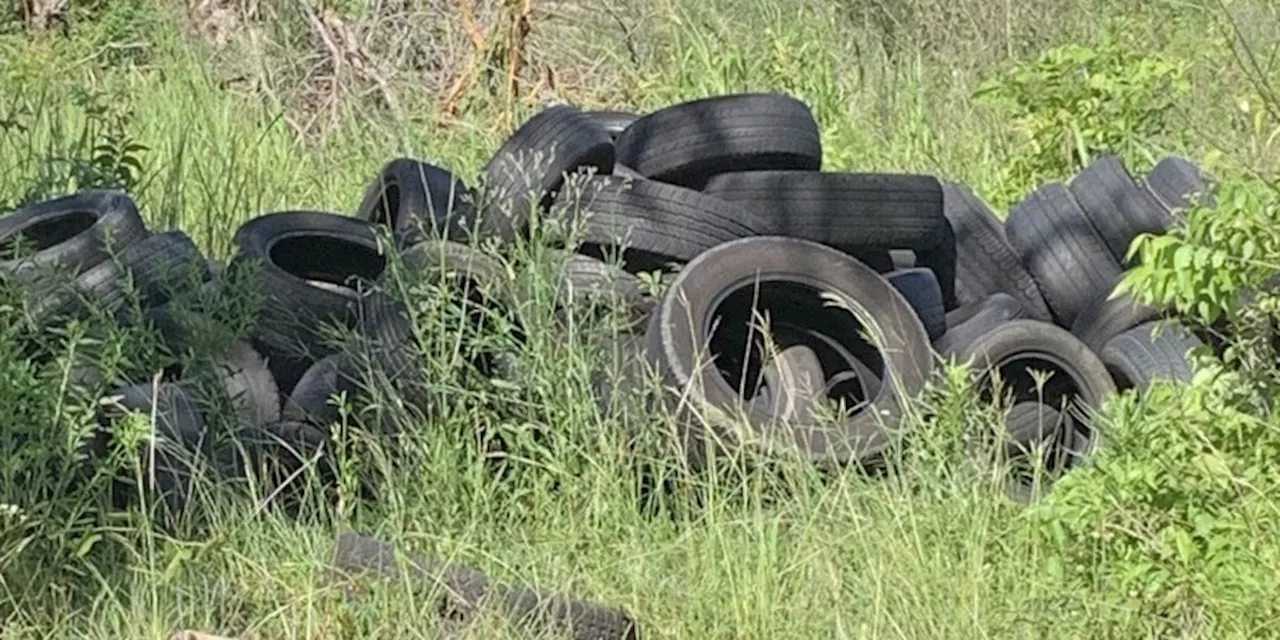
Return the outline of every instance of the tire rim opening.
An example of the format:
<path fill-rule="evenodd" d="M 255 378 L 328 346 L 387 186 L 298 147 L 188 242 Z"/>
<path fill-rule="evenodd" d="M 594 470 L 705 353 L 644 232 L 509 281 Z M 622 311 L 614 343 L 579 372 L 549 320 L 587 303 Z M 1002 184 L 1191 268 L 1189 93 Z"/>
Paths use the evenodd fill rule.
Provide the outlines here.
<path fill-rule="evenodd" d="M 269 251 L 271 262 L 280 269 L 315 286 L 337 292 L 353 290 L 356 281 L 374 281 L 386 268 L 386 259 L 373 248 L 362 244 L 341 239 L 310 235 L 283 238 L 273 243 Z"/>
<path fill-rule="evenodd" d="M 92 228 L 99 218 L 97 214 L 85 211 L 73 211 L 43 219 L 15 231 L 8 236 L 0 240 L 0 259 L 9 260 L 45 250 L 64 242 Z"/>
<path fill-rule="evenodd" d="M 1090 440 L 1092 432 L 1088 425 L 1073 415 L 1072 408 L 1081 405 L 1081 390 L 1066 366 L 1057 357 L 1037 352 L 1017 354 L 1003 360 L 994 368 L 1000 378 L 1002 396 L 1011 396 L 1009 407 L 1025 402 L 1041 402 L 1062 413 L 1062 427 L 1051 437 L 1044 438 L 1044 471 L 1055 475 L 1073 466 L 1081 452 L 1075 450 L 1078 439 Z M 1014 460 L 1014 477 L 1021 482 L 1030 482 L 1032 472 L 1029 460 Z M 983 402 L 994 402 L 994 386 L 989 376 L 982 386 L 980 397 Z M 1041 388 L 1037 387 L 1036 376 L 1048 376 Z"/>
<path fill-rule="evenodd" d="M 856 358 L 875 376 L 884 378 L 885 364 L 880 351 L 862 337 L 863 326 L 854 315 L 846 310 L 828 305 L 817 288 L 796 282 L 772 281 L 741 287 L 727 294 L 713 307 L 706 328 L 708 349 L 726 383 L 746 401 L 755 397 L 764 383 L 763 370 L 770 358 L 783 349 L 802 344 L 814 350 L 822 366 L 824 380 L 829 380 L 837 374 L 854 371 L 847 358 Z M 865 397 L 866 382 L 854 380 L 829 387 L 825 398 L 849 409 L 873 399 Z M 830 340 L 816 339 L 804 330 L 822 335 Z M 773 343 L 776 352 L 767 347 L 769 342 Z M 769 336 L 762 334 L 767 327 Z"/>

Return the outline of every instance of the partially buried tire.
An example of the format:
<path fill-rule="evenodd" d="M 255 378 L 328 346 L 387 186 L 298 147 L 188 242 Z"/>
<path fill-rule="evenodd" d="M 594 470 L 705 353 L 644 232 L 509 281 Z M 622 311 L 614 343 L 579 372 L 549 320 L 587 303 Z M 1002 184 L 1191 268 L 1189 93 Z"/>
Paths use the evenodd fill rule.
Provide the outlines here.
<path fill-rule="evenodd" d="M 684 412 L 684 440 L 693 447 L 689 462 L 699 467 L 704 460 L 699 449 L 708 440 L 743 444 L 745 440 L 757 440 L 766 454 L 798 455 L 816 462 L 835 463 L 872 462 L 890 443 L 890 434 L 908 400 L 921 390 L 933 364 L 924 327 L 903 297 L 876 272 L 838 251 L 813 242 L 783 237 L 757 237 L 722 244 L 698 256 L 678 275 L 652 317 L 646 333 L 645 354 L 664 376 L 665 385 L 684 398 L 677 410 Z M 855 340 L 866 322 L 868 331 L 879 336 L 884 384 L 868 407 L 845 418 L 833 432 L 822 425 L 798 422 L 781 431 L 753 428 L 751 433 L 736 433 L 737 418 L 745 418 L 749 425 L 768 425 L 770 418 L 768 407 L 754 406 L 719 369 L 728 371 L 730 377 L 754 378 L 748 370 L 760 368 L 760 361 L 731 363 L 744 349 L 738 344 L 719 344 L 713 329 L 741 330 L 749 321 L 755 299 L 765 303 L 772 297 L 794 311 L 800 301 L 808 303 L 801 311 L 810 325 L 824 328 L 842 324 L 843 331 L 825 333 Z M 859 313 L 824 305 L 820 291 L 830 291 Z M 717 362 L 714 368 L 703 365 L 708 356 Z M 720 311 L 741 306 L 745 311 Z M 705 434 L 703 423 L 713 431 Z"/>

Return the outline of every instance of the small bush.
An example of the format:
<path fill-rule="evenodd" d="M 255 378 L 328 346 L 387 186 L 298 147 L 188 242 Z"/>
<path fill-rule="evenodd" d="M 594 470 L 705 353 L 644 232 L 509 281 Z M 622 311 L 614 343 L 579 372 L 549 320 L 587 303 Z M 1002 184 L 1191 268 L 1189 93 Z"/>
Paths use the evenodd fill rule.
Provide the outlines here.
<path fill-rule="evenodd" d="M 1139 157 L 1142 143 L 1171 133 L 1169 113 L 1189 89 L 1186 62 L 1143 52 L 1123 38 L 1124 22 L 1116 22 L 1092 45 L 1063 45 L 1047 51 L 1035 60 L 1015 63 L 981 84 L 974 96 L 1006 113 L 1019 129 L 1027 147 L 1014 154 L 1003 170 L 1005 188 L 989 197 L 996 206 L 1007 207 L 1044 181 L 1066 179 L 1100 153 L 1114 153 L 1126 158 Z"/>
<path fill-rule="evenodd" d="M 1109 406 L 1113 426 L 1105 432 L 1106 446 L 1090 466 L 1071 475 L 1059 485 L 1052 499 L 1030 511 L 1054 553 L 1048 557 L 1049 571 L 1086 593 L 1105 594 L 1108 606 L 1134 613 L 1159 636 L 1185 632 L 1256 636 L 1264 623 L 1280 614 L 1280 594 L 1274 577 L 1280 566 L 1273 541 L 1280 535 L 1277 500 L 1280 495 L 1280 427 L 1273 407 L 1280 395 L 1275 329 L 1280 297 L 1265 287 L 1280 269 L 1274 257 L 1280 255 L 1280 190 L 1255 182 L 1226 182 L 1216 191 L 1217 207 L 1193 206 L 1183 223 L 1166 236 L 1143 236 L 1133 245 L 1142 262 L 1123 283 L 1141 300 L 1177 309 L 1201 335 L 1219 337 L 1195 354 L 1198 369 L 1191 385 L 1175 388 L 1162 382 L 1140 396 L 1127 392 Z"/>

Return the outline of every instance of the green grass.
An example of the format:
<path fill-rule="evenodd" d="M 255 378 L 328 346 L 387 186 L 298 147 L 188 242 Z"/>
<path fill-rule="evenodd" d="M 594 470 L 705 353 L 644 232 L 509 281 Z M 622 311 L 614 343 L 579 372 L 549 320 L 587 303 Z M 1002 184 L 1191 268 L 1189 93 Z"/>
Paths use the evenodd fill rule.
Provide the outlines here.
<path fill-rule="evenodd" d="M 635 460 L 621 451 L 627 427 L 656 432 L 666 422 L 632 408 L 599 417 L 594 409 L 590 375 L 608 355 L 597 348 L 609 331 L 588 322 L 569 331 L 553 326 L 546 268 L 512 282 L 532 330 L 517 389 L 450 379 L 455 363 L 439 301 L 418 291 L 425 365 L 451 398 L 441 415 L 392 444 L 337 430 L 354 449 L 350 464 L 380 482 L 380 500 L 361 504 L 343 482 L 339 507 L 311 505 L 295 520 L 218 486 L 204 503 L 206 528 L 184 540 L 159 536 L 138 519 L 74 520 L 76 497 L 39 491 L 52 474 L 6 467 L 0 477 L 0 500 L 21 514 L 0 519 L 0 635 L 6 638 L 160 638 L 185 627 L 250 638 L 434 637 L 434 611 L 422 592 L 392 581 L 351 602 L 319 581 L 337 531 L 352 528 L 479 568 L 500 581 L 524 582 L 623 607 L 636 617 L 646 638 L 1003 638 L 1270 637 L 1268 587 L 1242 588 L 1225 578 L 1203 582 L 1171 603 L 1140 594 L 1117 601 L 1104 580 L 1113 557 L 1100 540 L 1095 553 L 1068 555 L 1047 531 L 1054 529 L 1004 498 L 997 469 L 960 463 L 954 435 L 994 425 L 994 414 L 968 400 L 957 374 L 925 400 L 941 418 L 910 425 L 924 440 L 891 480 L 851 473 L 824 478 L 802 466 L 701 478 L 703 506 L 690 507 L 690 479 L 659 517 L 637 509 Z M 1167 152 L 1185 155 L 1224 175 L 1280 173 L 1280 119 L 1268 114 L 1228 38 L 1230 26 L 1217 3 L 1053 0 L 998 5 L 975 1 L 901 0 L 885 3 L 726 2 L 647 0 L 631 8 L 644 56 L 633 64 L 604 17 L 585 25 L 547 18 L 532 57 L 573 79 L 564 96 L 588 106 L 648 110 L 686 99 L 733 91 L 782 90 L 806 100 L 820 120 L 828 169 L 926 172 L 967 183 L 992 202 L 1035 187 L 1010 170 L 1031 145 L 1004 110 L 970 98 L 980 83 L 1014 60 L 1028 60 L 1058 44 L 1095 42 L 1106 16 L 1125 16 L 1132 49 L 1187 62 L 1193 90 L 1169 115 L 1170 134 L 1136 142 L 1126 161 L 1139 170 Z M 22 123 L 0 129 L 0 205 L 71 189 L 69 166 L 117 167 L 88 157 L 82 139 L 111 140 L 113 114 L 122 117 L 117 139 L 146 147 L 129 152 L 141 167 L 128 186 L 154 229 L 182 228 L 213 256 L 227 257 L 235 227 L 263 211 L 312 208 L 350 214 L 380 166 L 396 155 L 416 156 L 472 177 L 510 131 L 509 102 L 477 93 L 454 126 L 434 125 L 431 110 L 437 96 L 399 75 L 392 78 L 402 114 L 349 99 L 335 127 L 299 138 L 285 118 L 307 115 L 288 98 L 306 41 L 293 14 L 263 17 L 262 37 L 280 47 L 261 59 L 211 54 L 207 43 L 179 28 L 179 13 L 148 0 L 117 3 L 68 39 L 0 31 L 0 120 Z M 57 364 L 27 367 L 17 346 L 20 330 L 0 329 L 0 433 L 36 433 L 83 424 L 89 401 L 57 389 Z M 1270 87 L 1280 87 L 1280 13 L 1261 0 L 1239 0 L 1230 6 Z M 1278 571 L 1275 527 L 1262 523 L 1237 562 Z M 496 478 L 471 435 L 497 431 L 514 442 L 506 477 Z M 1114 412 L 1118 431 L 1142 421 L 1179 419 L 1143 405 Z M 1083 583 L 1052 571 L 1066 558 L 1090 557 Z M 73 100 L 80 89 L 93 92 L 107 114 L 94 116 Z M 1074 492 L 1087 492 L 1097 476 L 1072 477 Z M 223 87 L 237 73 L 250 77 L 248 90 Z M 1257 508 L 1274 513 L 1280 496 L 1263 494 Z M 1052 180 L 1072 175 L 1065 159 Z"/>

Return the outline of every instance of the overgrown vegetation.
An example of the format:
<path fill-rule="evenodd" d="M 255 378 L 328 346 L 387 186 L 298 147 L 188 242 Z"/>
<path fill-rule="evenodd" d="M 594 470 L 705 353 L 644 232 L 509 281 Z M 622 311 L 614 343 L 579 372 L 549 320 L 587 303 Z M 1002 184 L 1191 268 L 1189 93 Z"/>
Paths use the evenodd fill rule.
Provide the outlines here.
<path fill-rule="evenodd" d="M 81 473 L 82 445 L 117 377 L 143 380 L 201 354 L 165 354 L 145 331 L 117 329 L 106 317 L 40 331 L 23 324 L 23 297 L 7 291 L 0 312 L 0 625 L 4 637 L 161 637 L 185 627 L 256 638 L 431 636 L 435 613 L 406 584 L 382 584 L 355 601 L 319 584 L 333 532 L 349 526 L 475 566 L 502 580 L 529 582 L 624 606 L 640 620 L 646 637 L 1269 637 L 1277 612 L 1280 553 L 1279 295 L 1267 288 L 1280 268 L 1280 8 L 1260 0 L 1213 3 L 1107 1 L 800 3 L 634 0 L 605 10 L 579 3 L 356 3 L 336 5 L 121 0 L 79 4 L 35 31 L 13 15 L 0 32 L 0 206 L 6 209 L 78 188 L 124 188 L 137 198 L 153 228 L 180 227 L 212 254 L 225 257 L 234 226 L 263 211 L 302 208 L 350 211 L 383 161 L 412 155 L 471 176 L 518 120 L 552 96 L 588 106 L 644 109 L 724 91 L 784 89 L 814 106 L 831 169 L 923 171 L 968 184 L 1000 208 L 1044 181 L 1066 179 L 1096 153 L 1116 152 L 1137 171 L 1167 152 L 1192 157 L 1218 178 L 1217 207 L 1192 207 L 1170 235 L 1134 243 L 1142 263 L 1127 280 L 1141 298 L 1177 310 L 1202 332 L 1221 337 L 1219 355 L 1205 352 L 1193 385 L 1119 396 L 1105 409 L 1105 448 L 1028 509 L 1005 498 L 1000 462 L 972 459 L 956 445 L 963 435 L 999 428 L 999 412 L 974 401 L 961 370 L 950 368 L 920 404 L 929 426 L 890 479 L 789 468 L 691 477 L 662 454 L 662 424 L 630 401 L 597 413 L 592 375 L 615 360 L 608 322 L 556 319 L 548 256 L 534 246 L 516 253 L 493 294 L 510 301 L 527 338 L 482 343 L 517 355 L 521 374 L 489 381 L 459 376 L 456 301 L 430 281 L 405 287 L 424 349 L 416 356 L 443 401 L 432 421 L 413 419 L 388 404 L 395 381 L 380 380 L 370 407 L 348 406 L 334 432 L 347 464 L 340 470 L 309 468 L 295 479 L 289 514 L 249 482 L 205 487 L 195 517 L 173 537 L 155 533 L 145 511 L 112 506 L 110 477 L 146 473 L 122 453 L 94 473 Z M 188 304 L 233 324 L 251 301 L 193 299 Z M 391 416 L 396 436 L 367 436 L 353 427 L 373 412 Z M 115 427 L 140 439 L 151 426 L 145 415 Z M 630 428 L 644 437 L 637 453 L 623 446 Z M 653 501 L 654 473 L 674 488 Z"/>

